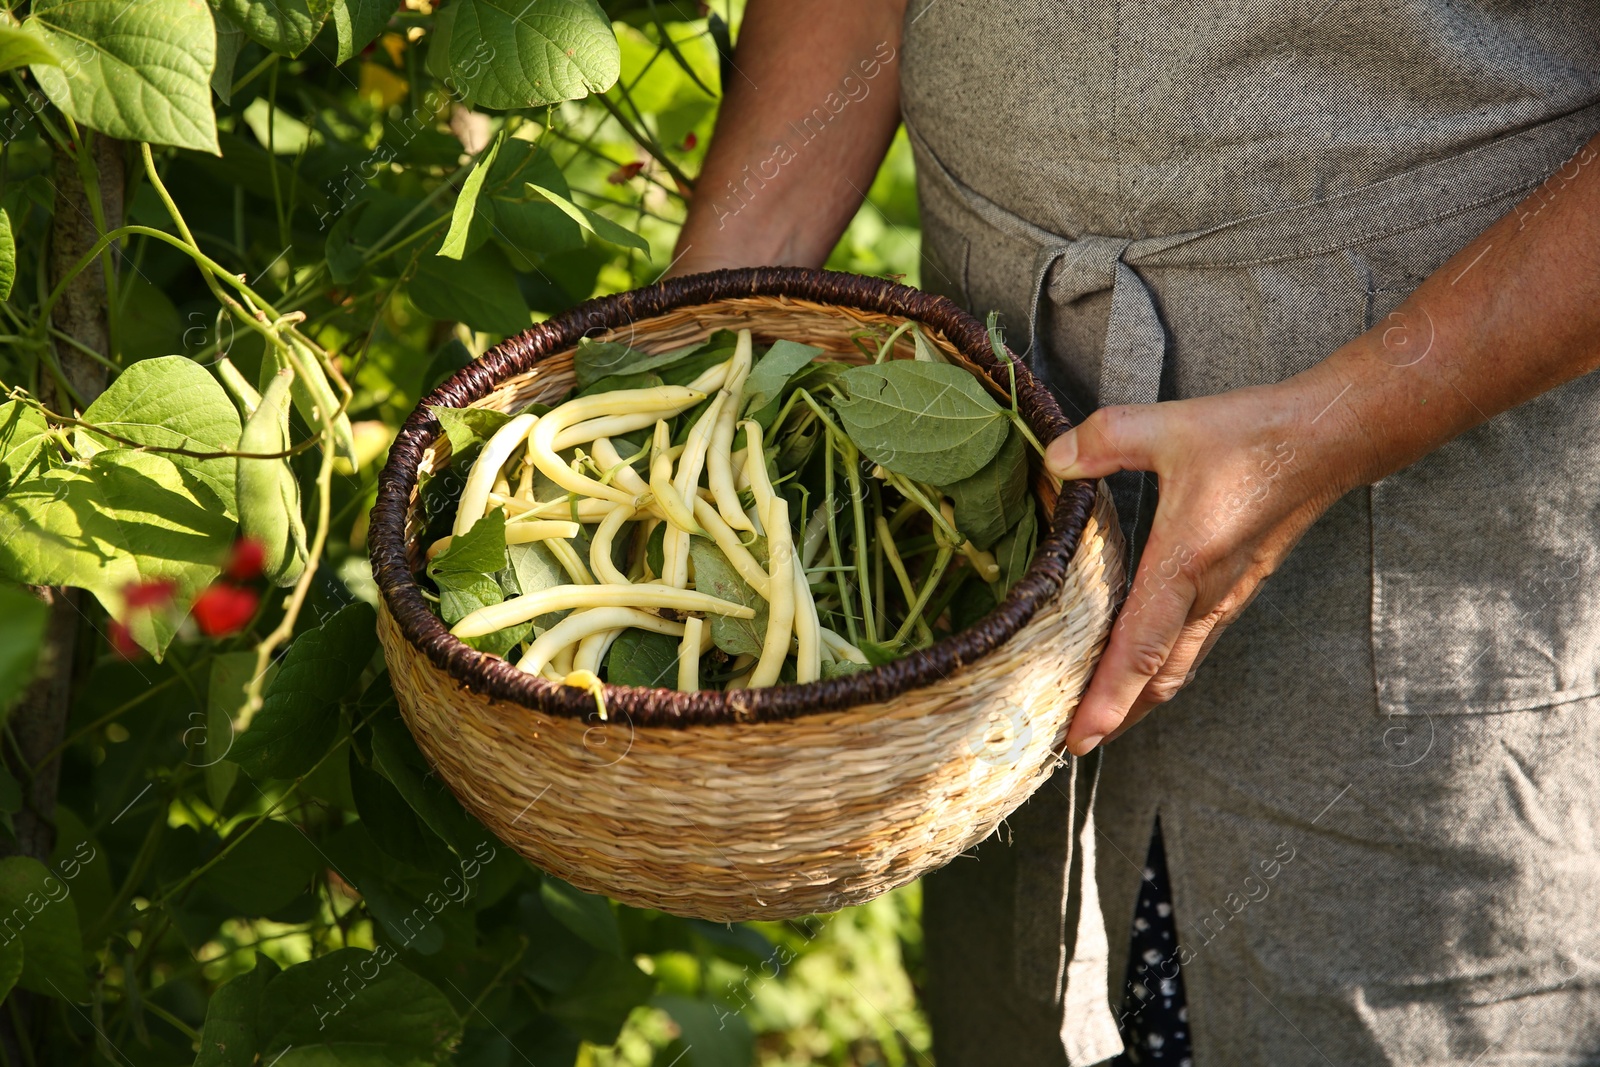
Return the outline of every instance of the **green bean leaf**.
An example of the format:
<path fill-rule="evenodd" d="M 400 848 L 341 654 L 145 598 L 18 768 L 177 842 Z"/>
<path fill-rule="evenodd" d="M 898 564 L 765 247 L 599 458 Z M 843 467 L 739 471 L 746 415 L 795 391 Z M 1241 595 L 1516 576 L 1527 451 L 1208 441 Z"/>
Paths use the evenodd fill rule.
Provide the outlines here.
<path fill-rule="evenodd" d="M 748 585 L 714 543 L 704 538 L 691 538 L 691 558 L 695 572 L 695 589 L 719 598 L 756 609 L 753 619 L 737 619 L 722 615 L 709 615 L 712 638 L 716 646 L 731 655 L 747 654 L 760 655 L 768 623 L 768 606 L 766 601 Z"/>
<path fill-rule="evenodd" d="M 900 360 L 883 364 L 852 367 L 838 378 L 846 393 L 831 401 L 850 437 L 867 457 L 889 470 L 917 481 L 944 486 L 974 475 L 993 459 L 1005 441 L 1009 419 L 969 371 L 952 365 Z"/>
<path fill-rule="evenodd" d="M 357 948 L 342 948 L 289 968 L 271 979 L 262 995 L 256 1025 L 259 1063 L 305 1066 L 334 1064 L 355 1065 L 436 1063 L 446 1060 L 461 1023 L 445 994 L 400 963 L 386 944 L 376 953 Z"/>
<path fill-rule="evenodd" d="M 25 951 L 17 983 L 23 989 L 80 1003 L 90 999 L 76 903 L 71 895 L 71 885 L 56 878 L 52 871 L 34 858 L 15 856 L 0 859 L 0 913 L 7 917 L 6 937 L 20 941 Z"/>
<path fill-rule="evenodd" d="M 955 525 L 977 548 L 987 550 L 1021 518 L 1024 510 L 1032 508 L 1028 490 L 1026 444 L 1021 432 L 1012 425 L 999 452 L 991 462 L 971 476 L 944 488 L 953 505 Z"/>
<path fill-rule="evenodd" d="M 0 723 L 12 703 L 32 682 L 40 670 L 39 653 L 43 649 L 48 612 L 47 604 L 25 589 L 8 584 L 0 584 Z"/>
<path fill-rule="evenodd" d="M 605 660 L 608 684 L 647 687 L 675 687 L 677 678 L 679 639 L 668 635 L 637 629 L 628 629 L 623 632 L 612 645 Z"/>
<path fill-rule="evenodd" d="M 0 405 L 0 497 L 5 494 L 37 465 L 42 467 L 48 460 L 48 454 L 41 460 L 51 441 L 46 420 L 37 408 L 30 407 L 18 401 L 10 401 Z"/>
<path fill-rule="evenodd" d="M 538 542 L 509 545 L 507 550 L 520 593 L 526 595 L 569 583 L 570 579 L 548 547 Z M 561 610 L 536 617 L 531 623 L 534 636 L 540 635 L 567 615 L 569 611 Z M 580 555 L 586 556 L 587 552 L 580 550 Z"/>
<path fill-rule="evenodd" d="M 397 0 L 333 0 L 332 17 L 336 30 L 337 50 L 335 64 L 342 64 L 357 54 L 382 33 L 399 5 Z"/>
<path fill-rule="evenodd" d="M 339 703 L 358 679 L 377 648 L 376 617 L 371 606 L 358 602 L 342 609 L 316 629 L 302 633 L 289 648 L 264 695 L 263 704 L 244 733 L 239 735 L 226 755 L 255 777 L 294 778 L 307 774 L 335 741 L 340 729 Z"/>
<path fill-rule="evenodd" d="M 745 398 L 744 417 L 753 418 L 765 429 L 770 428 L 778 413 L 781 394 L 795 375 L 823 352 L 821 348 L 781 339 L 773 344 L 754 366 L 745 384 Z"/>
<path fill-rule="evenodd" d="M 452 457 L 459 458 L 482 445 L 510 420 L 511 415 L 494 409 L 473 407 L 465 408 L 433 407 L 432 412 L 438 420 L 450 444 Z"/>
<path fill-rule="evenodd" d="M 33 472 L 0 497 L 0 576 L 25 584 L 74 586 L 92 591 L 107 611 L 124 619 L 135 642 L 158 657 L 176 633 L 176 620 L 167 612 L 126 611 L 123 592 L 129 584 L 168 580 L 176 583 L 174 600 L 187 604 L 218 574 L 222 548 L 233 536 L 237 525 L 227 512 L 233 506 L 191 470 L 160 454 L 119 447 L 96 452 L 85 463 Z"/>
<path fill-rule="evenodd" d="M 464 95 L 467 104 L 498 110 L 539 107 L 608 90 L 616 81 L 621 67 L 620 50 L 608 17 L 594 0 L 456 0 L 439 10 L 427 63 L 429 71 Z"/>
<path fill-rule="evenodd" d="M 217 380 L 204 367 L 184 357 L 173 355 L 138 361 L 128 366 L 84 412 L 82 419 L 137 446 L 149 445 L 203 452 L 233 451 L 240 439 L 241 425 L 237 409 Z M 230 457 L 203 459 L 171 453 L 163 453 L 175 466 L 210 487 L 228 516 L 235 516 L 236 461 Z M 122 443 L 89 429 L 83 435 L 108 449 Z"/>
<path fill-rule="evenodd" d="M 16 250 L 12 224 L 6 209 L 0 208 L 0 301 L 9 298 L 14 282 L 16 271 Z M 4 26 L 0 23 L 0 30 L 5 30 Z"/>
<path fill-rule="evenodd" d="M 9 13 L 0 14 L 0 71 L 7 71 L 32 64 L 59 65 L 62 57 L 42 38 L 33 33 L 27 26 L 18 25 Z"/>
<path fill-rule="evenodd" d="M 472 611 L 504 601 L 508 594 L 514 595 L 521 591 L 514 571 L 510 569 L 505 533 L 506 520 L 503 510 L 496 509 L 479 519 L 466 534 L 454 536 L 449 546 L 438 554 L 428 566 L 427 572 L 439 589 L 441 615 L 447 625 L 453 625 Z M 502 657 L 528 636 L 532 623 L 523 623 L 488 634 L 464 640 L 474 648 Z"/>
<path fill-rule="evenodd" d="M 642 237 L 598 212 L 580 206 L 558 193 L 546 187 L 531 182 L 526 184 L 528 190 L 543 197 L 583 228 L 601 240 L 624 247 L 636 249 L 648 256 L 650 252 L 649 243 Z"/>
<path fill-rule="evenodd" d="M 439 256 L 423 255 L 408 289 L 409 295 L 420 311 L 436 319 L 464 322 L 473 329 L 504 336 L 520 333 L 532 324 L 530 311 L 505 254 L 497 245 L 487 244 L 465 255 L 458 262 Z"/>
<path fill-rule="evenodd" d="M 331 13 L 333 0 L 211 0 L 212 6 L 235 21 L 251 39 L 278 54 L 292 57 L 298 55 L 311 45 Z"/>
<path fill-rule="evenodd" d="M 190 0 L 35 0 L 24 28 L 54 51 L 60 63 L 34 62 L 30 69 L 46 96 L 65 113 L 78 122 L 117 138 L 171 145 L 220 155 L 210 84 L 216 60 L 216 36 L 210 9 Z"/>
<path fill-rule="evenodd" d="M 997 584 L 997 597 L 1003 597 L 1025 574 L 1032 557 L 1038 526 L 1034 508 L 1029 506 L 1017 524 L 998 544 L 995 551 L 996 560 L 1000 568 L 1000 575 Z"/>
<path fill-rule="evenodd" d="M 683 362 L 706 347 L 706 342 L 699 342 L 661 353 L 645 353 L 618 341 L 592 341 L 585 339 L 580 342 L 573 359 L 575 378 L 579 391 L 586 390 L 605 379 L 661 371 Z"/>
<path fill-rule="evenodd" d="M 482 222 L 492 222 L 493 209 L 491 204 L 485 199 L 481 219 L 479 213 L 479 197 L 504 138 L 503 131 L 481 157 L 463 184 L 453 209 L 451 223 L 443 242 L 435 255 L 459 261 L 469 250 L 469 240 L 476 237 L 471 243 L 474 249 L 488 238 L 488 229 Z M 480 223 L 475 234 L 473 225 L 476 220 Z"/>
<path fill-rule="evenodd" d="M 211 996 L 207 1006 L 195 1067 L 250 1067 L 256 1061 L 257 1021 L 262 993 L 271 979 L 281 972 L 276 963 L 258 951 L 253 969 L 229 980 Z"/>

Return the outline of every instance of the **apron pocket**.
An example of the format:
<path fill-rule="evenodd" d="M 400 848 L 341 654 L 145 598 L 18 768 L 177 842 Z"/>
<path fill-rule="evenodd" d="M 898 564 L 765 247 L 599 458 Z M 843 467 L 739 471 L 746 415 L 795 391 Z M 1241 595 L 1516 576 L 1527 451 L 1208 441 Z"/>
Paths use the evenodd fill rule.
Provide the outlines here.
<path fill-rule="evenodd" d="M 1600 450 L 1600 377 L 1589 375 L 1499 416 L 1372 487 L 1373 647 L 1380 711 L 1386 715 L 1503 712 L 1559 704 L 1600 694 L 1600 553 L 1592 536 L 1600 524 L 1600 498 L 1594 473 Z"/>

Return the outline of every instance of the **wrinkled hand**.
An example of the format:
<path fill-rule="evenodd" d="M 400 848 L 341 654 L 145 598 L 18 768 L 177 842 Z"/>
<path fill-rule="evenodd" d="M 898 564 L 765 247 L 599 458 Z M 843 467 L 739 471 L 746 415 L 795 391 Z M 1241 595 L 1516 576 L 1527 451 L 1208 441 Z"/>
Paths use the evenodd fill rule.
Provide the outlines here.
<path fill-rule="evenodd" d="M 1151 532 L 1128 597 L 1113 626 L 1111 639 L 1069 728 L 1068 748 L 1079 756 L 1126 729 L 1186 685 L 1221 633 L 1246 607 L 1313 521 L 1355 483 L 1347 414 L 1325 406 L 1324 391 L 1293 379 L 1277 385 L 1242 389 L 1199 399 L 1102 409 L 1049 445 L 1046 462 L 1062 478 L 1097 478 L 1125 470 L 1154 472 L 1159 477 L 1160 497 Z"/>

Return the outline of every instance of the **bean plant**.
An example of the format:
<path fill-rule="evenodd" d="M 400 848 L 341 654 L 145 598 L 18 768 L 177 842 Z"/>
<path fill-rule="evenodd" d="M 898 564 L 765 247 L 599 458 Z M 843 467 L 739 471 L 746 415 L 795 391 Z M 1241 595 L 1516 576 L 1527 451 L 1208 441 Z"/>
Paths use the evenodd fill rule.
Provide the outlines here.
<path fill-rule="evenodd" d="M 0 11 L 0 751 L 0 1065 L 686 1064 L 926 1062 L 927 1035 L 916 1010 L 916 893 L 800 923 L 717 925 L 617 905 L 534 870 L 465 813 L 423 760 L 400 718 L 375 639 L 376 592 L 365 557 L 366 517 L 393 430 L 428 390 L 498 341 L 591 296 L 651 282 L 667 265 L 730 64 L 739 11 L 652 0 L 6 0 Z M 880 273 L 914 274 L 915 225 L 902 142 L 834 263 Z"/>

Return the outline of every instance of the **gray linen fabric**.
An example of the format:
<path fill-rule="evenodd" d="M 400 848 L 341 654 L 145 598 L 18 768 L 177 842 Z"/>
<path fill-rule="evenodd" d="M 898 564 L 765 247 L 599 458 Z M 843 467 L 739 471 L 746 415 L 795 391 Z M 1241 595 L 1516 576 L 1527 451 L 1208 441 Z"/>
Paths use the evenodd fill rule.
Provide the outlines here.
<path fill-rule="evenodd" d="M 997 837 L 926 882 L 930 997 L 940 1065 L 1093 1063 L 1116 1052 L 1100 990 L 1108 974 L 1117 1005 L 1140 864 L 1157 810 L 1165 829 L 1198 1065 L 1600 1064 L 1600 376 L 1590 375 L 1490 421 L 1404 471 L 1338 503 L 1217 646 L 1191 688 L 1104 753 L 1091 822 L 1086 807 L 1095 772 L 1063 773 Z M 917 155 L 924 226 L 924 284 L 1002 322 L 1076 415 L 1100 405 L 1203 395 L 1292 376 L 1387 317 L 1411 289 L 1573 155 L 1600 127 L 1600 9 L 1591 4 L 1458 5 L 1422 0 L 1172 2 L 1139 11 L 1116 0 L 988 6 L 973 0 L 914 0 L 908 11 L 902 98 Z M 1126 528 L 1136 534 L 1155 504 L 1148 479 L 1121 475 L 1112 482 Z M 1389 319 L 1415 356 L 1428 358 L 1430 324 Z"/>

